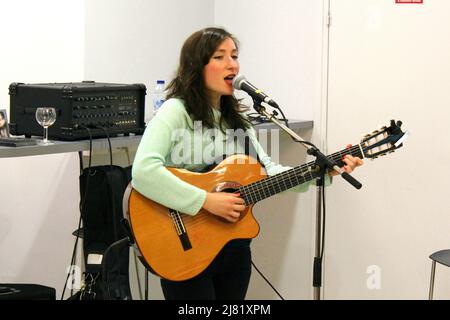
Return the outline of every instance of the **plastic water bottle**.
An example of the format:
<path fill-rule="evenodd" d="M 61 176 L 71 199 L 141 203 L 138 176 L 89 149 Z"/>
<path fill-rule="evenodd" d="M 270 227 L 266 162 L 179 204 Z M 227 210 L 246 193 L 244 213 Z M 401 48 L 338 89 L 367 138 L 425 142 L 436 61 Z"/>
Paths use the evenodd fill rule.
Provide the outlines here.
<path fill-rule="evenodd" d="M 165 99 L 165 81 L 163 80 L 157 80 L 157 83 L 152 94 L 153 108 L 153 115 L 154 117 L 163 103 L 164 103 Z"/>

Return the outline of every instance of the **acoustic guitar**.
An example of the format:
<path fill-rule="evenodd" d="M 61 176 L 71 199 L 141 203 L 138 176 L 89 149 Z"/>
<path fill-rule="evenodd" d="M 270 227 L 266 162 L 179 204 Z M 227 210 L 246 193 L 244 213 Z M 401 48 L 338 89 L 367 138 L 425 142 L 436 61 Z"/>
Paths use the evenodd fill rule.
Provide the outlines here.
<path fill-rule="evenodd" d="M 163 278 L 175 281 L 187 280 L 196 276 L 206 269 L 224 246 L 233 239 L 247 239 L 256 237 L 259 232 L 259 225 L 252 213 L 253 205 L 259 201 L 319 177 L 318 167 L 313 161 L 273 176 L 267 176 L 263 167 L 254 159 L 246 155 L 234 155 L 225 159 L 211 170 L 205 173 L 191 172 L 183 169 L 167 168 L 172 173 L 186 182 L 210 192 L 239 192 L 247 206 L 237 223 L 231 223 L 202 209 L 194 217 L 165 207 L 143 196 L 129 185 L 124 196 L 124 214 L 129 223 L 134 242 L 139 257 L 149 270 Z M 356 157 L 373 159 L 392 152 L 401 146 L 408 135 L 400 130 L 401 122 L 392 120 L 389 127 L 383 127 L 363 137 L 359 144 L 328 156 L 340 166 L 344 165 L 341 158 L 348 153 Z"/>

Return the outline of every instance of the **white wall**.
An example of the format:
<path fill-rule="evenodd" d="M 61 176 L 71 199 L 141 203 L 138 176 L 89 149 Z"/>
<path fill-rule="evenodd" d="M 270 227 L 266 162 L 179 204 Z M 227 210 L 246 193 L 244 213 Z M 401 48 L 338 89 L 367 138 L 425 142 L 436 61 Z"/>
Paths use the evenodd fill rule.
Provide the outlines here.
<path fill-rule="evenodd" d="M 33 157 L 1 159 L 2 175 L 2 186 L 0 190 L 0 218 L 0 283 L 16 282 L 39 283 L 57 288 L 59 294 L 64 284 L 66 267 L 69 266 L 74 238 L 71 234 L 77 227 L 78 211 L 78 179 L 79 167 L 77 154 L 63 154 Z M 0 2 L 0 38 L 3 44 L 0 54 L 0 108 L 9 109 L 8 85 L 12 82 L 39 83 L 48 82 L 79 81 L 83 79 L 84 61 L 84 2 L 75 0 L 44 0 L 40 1 L 21 0 L 17 1 Z"/>
<path fill-rule="evenodd" d="M 194 31 L 213 24 L 214 1 L 206 0 L 191 0 L 187 1 L 171 0 L 160 1 L 152 0 L 132 0 L 128 1 L 116 0 L 95 0 L 86 2 L 86 70 L 85 77 L 97 81 L 132 83 L 145 83 L 149 94 L 159 79 L 171 80 L 178 64 L 180 48 L 185 39 Z M 151 101 L 148 97 L 146 101 L 147 106 L 151 109 Z"/>
<path fill-rule="evenodd" d="M 421 5 L 397 5 L 391 0 L 331 0 L 332 19 L 330 45 L 330 67 L 329 140 L 330 150 L 340 150 L 346 143 L 356 143 L 361 135 L 374 129 L 392 119 L 403 120 L 404 128 L 411 131 L 411 138 L 395 153 L 365 164 L 355 175 L 364 185 L 359 192 L 338 179 L 329 193 L 329 203 L 325 297 L 329 299 L 427 299 L 431 262 L 428 256 L 435 251 L 449 248 L 450 207 L 447 200 L 450 185 L 448 120 L 450 116 L 450 43 L 450 2 L 443 0 L 430 0 Z M 448 268 L 437 265 L 435 298 L 446 299 L 450 297 L 450 275 Z M 380 288 L 370 289 L 366 283 L 370 275 L 366 270 L 371 266 L 377 266 L 379 273 Z"/>
<path fill-rule="evenodd" d="M 322 25 L 321 27 L 322 1 L 301 0 L 284 0 L 280 1 L 262 0 L 248 0 L 244 1 L 234 0 L 216 0 L 215 13 L 215 24 L 228 28 L 241 42 L 240 52 L 241 73 L 245 75 L 249 81 L 262 89 L 279 103 L 288 114 L 290 118 L 311 120 L 314 116 L 313 112 L 317 97 L 320 80 L 321 46 Z"/>
<path fill-rule="evenodd" d="M 2 39 L 0 85 L 0 106 L 9 106 L 8 86 L 12 82 L 26 82 L 24 83 L 66 81 L 82 79 L 84 67 L 84 1 L 76 0 L 66 0 L 62 1 L 50 0 L 37 1 L 25 0 L 19 0 L 10 3 L 2 2 L 0 13 L 0 35 Z"/>

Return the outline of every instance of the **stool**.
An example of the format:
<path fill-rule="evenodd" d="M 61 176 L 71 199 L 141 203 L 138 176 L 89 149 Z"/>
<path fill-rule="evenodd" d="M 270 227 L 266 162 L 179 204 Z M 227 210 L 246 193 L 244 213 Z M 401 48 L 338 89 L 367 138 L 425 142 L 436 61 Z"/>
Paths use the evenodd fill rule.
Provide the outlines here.
<path fill-rule="evenodd" d="M 434 299 L 433 298 L 434 283 L 435 275 L 436 262 L 437 262 L 448 267 L 450 267 L 450 249 L 445 249 L 447 250 L 441 250 L 431 254 L 429 258 L 432 260 L 431 276 L 430 280 L 429 299 L 430 300 Z"/>

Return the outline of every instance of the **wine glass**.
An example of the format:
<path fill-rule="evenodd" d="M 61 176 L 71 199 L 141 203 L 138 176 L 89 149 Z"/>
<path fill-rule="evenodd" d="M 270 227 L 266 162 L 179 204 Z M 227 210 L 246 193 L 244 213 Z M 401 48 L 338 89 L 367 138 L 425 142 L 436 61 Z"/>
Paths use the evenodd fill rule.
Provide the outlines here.
<path fill-rule="evenodd" d="M 35 114 L 36 120 L 44 129 L 44 139 L 38 143 L 41 145 L 47 145 L 51 144 L 48 139 L 48 127 L 54 124 L 56 120 L 56 109 L 53 107 L 38 107 Z"/>

